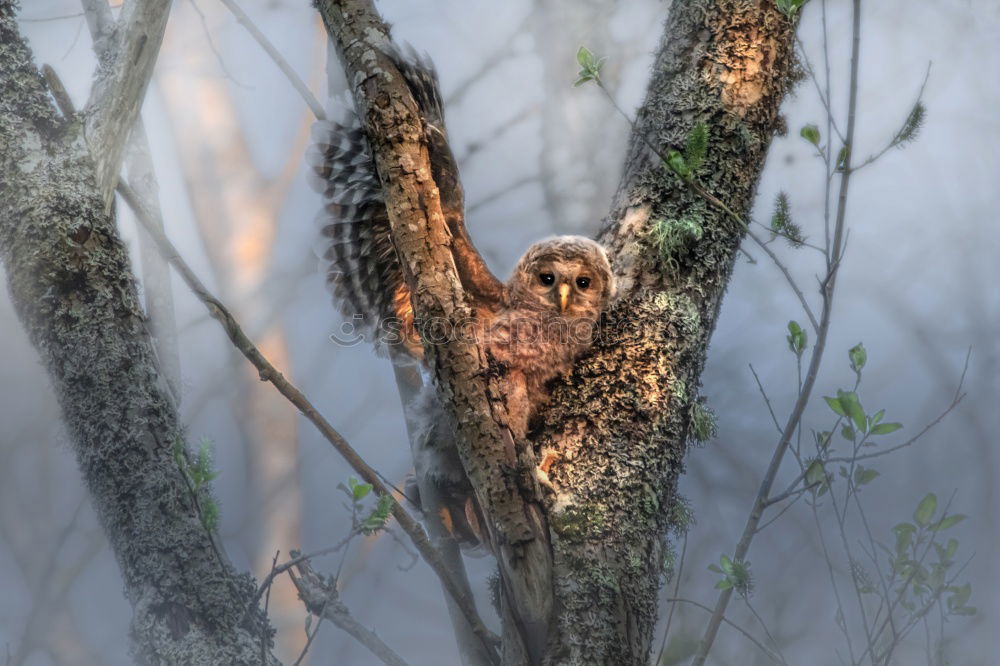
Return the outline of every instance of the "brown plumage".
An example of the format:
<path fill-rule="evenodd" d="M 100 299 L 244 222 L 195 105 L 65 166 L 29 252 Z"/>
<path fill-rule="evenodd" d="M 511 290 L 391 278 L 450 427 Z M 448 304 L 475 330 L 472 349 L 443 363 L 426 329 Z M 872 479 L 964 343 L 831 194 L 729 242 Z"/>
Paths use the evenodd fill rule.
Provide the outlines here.
<path fill-rule="evenodd" d="M 547 401 L 551 381 L 569 372 L 578 356 L 591 346 L 600 315 L 614 294 L 614 280 L 604 249 L 592 240 L 577 236 L 552 237 L 534 244 L 525 252 L 506 284 L 496 280 L 472 245 L 465 228 L 463 195 L 455 161 L 447 142 L 440 95 L 433 67 L 419 58 L 393 55 L 420 109 L 435 182 L 441 193 L 442 209 L 453 238 L 452 252 L 461 282 L 468 292 L 477 316 L 471 330 L 478 344 L 500 369 L 511 431 L 517 441 L 527 438 L 532 419 Z M 317 123 L 312 161 L 316 185 L 326 201 L 321 218 L 328 278 L 341 311 L 379 348 L 389 348 L 422 362 L 422 350 L 414 322 L 410 296 L 392 241 L 381 185 L 367 140 L 356 115 L 349 110 L 340 123 Z M 481 515 L 455 449 L 455 434 L 432 388 L 411 406 L 423 422 L 415 451 L 417 471 L 431 475 L 447 500 L 449 515 L 441 519 L 465 544 L 478 539 Z"/>

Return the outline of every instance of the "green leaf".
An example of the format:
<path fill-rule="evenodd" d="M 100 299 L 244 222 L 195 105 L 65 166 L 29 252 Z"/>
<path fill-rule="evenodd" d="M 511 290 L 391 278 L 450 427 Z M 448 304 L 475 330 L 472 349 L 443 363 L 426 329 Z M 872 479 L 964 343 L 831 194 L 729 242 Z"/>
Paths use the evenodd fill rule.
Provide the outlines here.
<path fill-rule="evenodd" d="M 860 376 L 861 372 L 865 365 L 867 360 L 867 353 L 862 343 L 859 342 L 857 345 L 849 349 L 848 353 L 852 370 Z"/>
<path fill-rule="evenodd" d="M 885 410 L 881 408 L 872 418 L 872 423 L 877 424 L 881 422 L 885 414 Z"/>
<path fill-rule="evenodd" d="M 844 425 L 841 429 L 841 435 L 844 439 L 849 441 L 853 441 L 855 437 L 855 432 L 853 428 L 849 425 Z"/>
<path fill-rule="evenodd" d="M 893 530 L 896 536 L 896 555 L 902 557 L 911 544 L 913 536 L 916 531 L 916 526 L 911 523 L 905 522 L 896 525 Z"/>
<path fill-rule="evenodd" d="M 894 422 L 892 423 L 882 423 L 874 426 L 870 431 L 872 435 L 883 435 L 892 433 L 902 428 L 903 424 Z M 872 422 L 876 422 L 874 418 Z"/>
<path fill-rule="evenodd" d="M 947 604 L 950 609 L 963 607 L 970 598 L 972 589 L 970 583 L 967 583 L 962 586 L 953 586 L 947 589 L 951 592 L 951 596 L 947 600 Z"/>
<path fill-rule="evenodd" d="M 599 82 L 601 69 L 603 66 L 605 59 L 596 57 L 590 50 L 582 46 L 578 50 L 576 56 L 577 61 L 581 68 L 578 74 L 578 78 L 574 85 L 578 86 L 591 80 Z"/>
<path fill-rule="evenodd" d="M 722 569 L 717 565 L 713 563 L 713 564 L 708 565 L 708 570 L 713 571 L 711 572 L 722 574 L 724 573 Z"/>
<path fill-rule="evenodd" d="M 788 196 L 784 191 L 779 191 L 775 198 L 774 209 L 771 220 L 771 227 L 772 237 L 779 235 L 783 236 L 793 247 L 799 247 L 805 242 L 800 227 L 794 222 L 792 218 Z"/>
<path fill-rule="evenodd" d="M 372 485 L 365 483 L 361 483 L 354 477 L 348 479 L 349 494 L 354 502 L 358 502 L 366 497 L 372 490 Z"/>
<path fill-rule="evenodd" d="M 801 356 L 807 344 L 807 334 L 795 320 L 790 320 L 787 326 L 789 333 L 786 337 L 790 350 L 797 356 Z"/>
<path fill-rule="evenodd" d="M 670 150 L 666 157 L 666 164 L 669 169 L 682 178 L 687 179 L 690 175 L 690 170 L 683 156 L 677 150 Z"/>
<path fill-rule="evenodd" d="M 855 392 L 846 392 L 838 390 L 838 399 L 845 415 L 851 418 L 858 431 L 863 432 L 867 431 L 867 418 Z"/>
<path fill-rule="evenodd" d="M 956 552 L 958 547 L 959 543 L 957 539 L 951 538 L 946 545 L 943 559 L 952 559 Z"/>
<path fill-rule="evenodd" d="M 391 496 L 387 495 L 383 495 L 378 498 L 376 506 L 373 510 L 362 522 L 360 528 L 362 532 L 367 535 L 371 535 L 380 530 L 384 527 L 389 517 L 393 504 Z"/>
<path fill-rule="evenodd" d="M 826 431 L 822 431 L 820 432 L 814 432 L 814 436 L 816 441 L 816 445 L 820 450 L 824 450 L 829 446 L 831 439 L 832 432 Z"/>
<path fill-rule="evenodd" d="M 917 138 L 918 134 L 924 123 L 926 115 L 926 109 L 919 99 L 911 109 L 903 125 L 893 138 L 892 143 L 893 146 L 900 146 L 913 141 Z"/>
<path fill-rule="evenodd" d="M 848 151 L 846 146 L 842 146 L 838 153 L 838 154 L 835 166 L 835 170 L 842 170 L 846 162 Z"/>
<path fill-rule="evenodd" d="M 733 588 L 733 583 L 727 578 L 718 581 L 715 585 L 715 589 L 723 590 Z"/>
<path fill-rule="evenodd" d="M 821 135 L 818 127 L 813 124 L 804 125 L 800 130 L 800 136 L 815 146 L 819 146 Z"/>
<path fill-rule="evenodd" d="M 946 516 L 929 528 L 932 531 L 936 532 L 948 529 L 963 521 L 967 516 L 963 514 L 954 514 L 952 515 Z"/>
<path fill-rule="evenodd" d="M 837 398 L 828 397 L 824 396 L 824 399 L 833 411 L 837 414 L 841 416 L 846 416 L 846 413 L 839 399 Z"/>
<path fill-rule="evenodd" d="M 927 526 L 936 511 L 937 505 L 937 496 L 933 493 L 929 493 L 919 502 L 914 514 L 914 519 L 917 524 L 921 526 Z"/>
<path fill-rule="evenodd" d="M 799 9 L 804 5 L 807 0 L 776 0 L 776 6 L 787 18 L 792 18 Z"/>
<path fill-rule="evenodd" d="M 825 469 L 821 461 L 817 460 L 813 460 L 807 468 L 805 479 L 808 486 L 813 486 L 819 484 L 820 486 L 825 485 L 827 478 Z"/>
<path fill-rule="evenodd" d="M 727 574 L 732 574 L 734 569 L 733 561 L 726 555 L 722 554 L 720 558 L 720 563 L 723 571 Z"/>
<path fill-rule="evenodd" d="M 864 468 L 864 467 L 860 465 L 855 469 L 854 480 L 855 485 L 860 486 L 868 484 L 880 475 L 880 474 L 877 470 Z"/>

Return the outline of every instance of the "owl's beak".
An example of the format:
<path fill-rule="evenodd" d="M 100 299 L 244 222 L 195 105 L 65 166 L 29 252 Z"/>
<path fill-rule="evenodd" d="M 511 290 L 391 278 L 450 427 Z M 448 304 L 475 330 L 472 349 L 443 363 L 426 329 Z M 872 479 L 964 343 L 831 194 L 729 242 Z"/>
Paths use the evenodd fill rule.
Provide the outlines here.
<path fill-rule="evenodd" d="M 560 306 L 561 312 L 565 312 L 568 305 L 569 298 L 570 292 L 570 285 L 566 283 L 559 284 L 558 290 L 560 302 Z"/>

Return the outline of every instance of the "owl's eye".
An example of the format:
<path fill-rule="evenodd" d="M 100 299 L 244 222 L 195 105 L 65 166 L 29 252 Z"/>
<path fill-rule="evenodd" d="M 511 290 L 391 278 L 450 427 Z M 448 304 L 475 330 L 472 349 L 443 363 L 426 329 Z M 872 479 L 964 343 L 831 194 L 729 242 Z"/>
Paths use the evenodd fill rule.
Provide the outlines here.
<path fill-rule="evenodd" d="M 584 290 L 588 289 L 591 284 L 591 279 L 588 277 L 578 277 L 576 280 L 576 284 L 579 289 Z"/>
<path fill-rule="evenodd" d="M 555 282 L 555 277 L 553 273 L 545 272 L 539 274 L 539 280 L 541 284 L 546 286 L 550 286 Z"/>

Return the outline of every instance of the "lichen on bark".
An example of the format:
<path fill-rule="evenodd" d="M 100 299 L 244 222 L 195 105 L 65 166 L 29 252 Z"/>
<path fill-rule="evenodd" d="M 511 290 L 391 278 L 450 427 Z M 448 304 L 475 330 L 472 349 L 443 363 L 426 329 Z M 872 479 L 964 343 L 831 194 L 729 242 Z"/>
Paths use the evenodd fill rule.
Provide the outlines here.
<path fill-rule="evenodd" d="M 676 491 L 707 347 L 745 228 L 707 200 L 661 162 L 670 149 L 682 149 L 695 125 L 702 122 L 709 131 L 705 160 L 694 176 L 703 188 L 739 214 L 747 217 L 771 138 L 780 125 L 778 110 L 791 79 L 794 24 L 770 3 L 745 0 L 692 0 L 673 3 L 643 105 L 637 114 L 621 184 L 600 240 L 608 247 L 623 296 L 609 314 L 600 342 L 555 393 L 535 445 L 545 452 L 562 452 L 547 473 L 552 485 L 545 507 L 553 518 L 554 581 L 559 634 L 548 662 L 564 664 L 645 664 L 655 624 L 657 595 L 668 558 L 666 535 L 686 512 Z"/>

